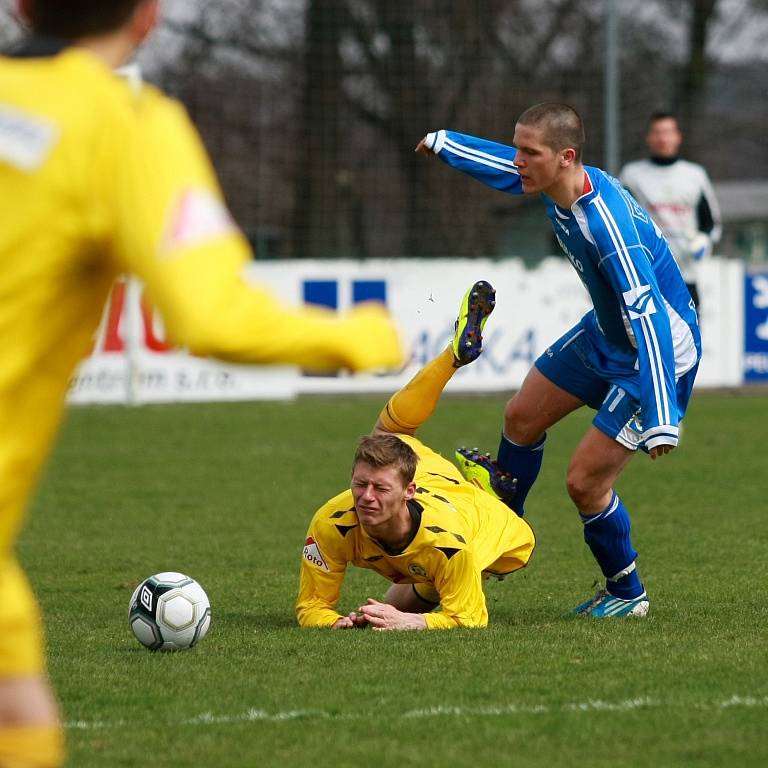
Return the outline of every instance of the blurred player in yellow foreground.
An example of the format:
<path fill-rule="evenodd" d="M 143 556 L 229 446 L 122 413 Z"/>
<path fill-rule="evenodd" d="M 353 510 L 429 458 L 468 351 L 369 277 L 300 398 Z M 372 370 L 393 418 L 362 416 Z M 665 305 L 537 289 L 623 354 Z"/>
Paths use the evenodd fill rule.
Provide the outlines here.
<path fill-rule="evenodd" d="M 496 497 L 464 479 L 457 467 L 425 446 L 413 435 L 432 413 L 444 388 L 457 368 L 475 360 L 481 352 L 481 330 L 494 305 L 494 290 L 483 280 L 468 290 L 461 308 L 452 345 L 423 368 L 406 387 L 393 395 L 380 415 L 373 433 L 360 441 L 353 462 L 351 487 L 322 506 L 313 517 L 304 546 L 296 614 L 301 626 L 343 629 L 370 626 L 380 630 L 433 629 L 486 626 L 489 619 L 481 581 L 489 576 L 503 577 L 527 564 L 535 539 L 527 523 Z M 345 616 L 335 610 L 348 563 L 375 571 L 393 583 L 382 601 L 369 598 L 366 604 Z"/>
<path fill-rule="evenodd" d="M 403 361 L 395 328 L 382 308 L 368 305 L 341 317 L 323 311 L 286 308 L 263 290 L 247 285 L 241 273 L 250 256 L 246 241 L 229 216 L 212 169 L 197 134 L 181 107 L 150 86 L 137 91 L 111 71 L 124 63 L 157 23 L 158 0 L 20 0 L 19 7 L 33 34 L 15 50 L 0 59 L 0 259 L 0 767 L 39 768 L 62 763 L 62 739 L 57 710 L 45 676 L 40 623 L 36 603 L 12 552 L 24 509 L 59 422 L 69 377 L 78 360 L 87 352 L 112 283 L 121 272 L 138 274 L 162 315 L 172 341 L 198 354 L 247 363 L 294 363 L 317 369 L 394 367 Z"/>

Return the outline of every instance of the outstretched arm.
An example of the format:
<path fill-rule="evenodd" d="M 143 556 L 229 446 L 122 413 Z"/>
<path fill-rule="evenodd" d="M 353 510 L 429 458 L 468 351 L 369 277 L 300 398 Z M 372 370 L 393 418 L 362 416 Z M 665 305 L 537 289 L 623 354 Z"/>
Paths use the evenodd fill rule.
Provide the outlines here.
<path fill-rule="evenodd" d="M 513 194 L 523 194 L 522 184 L 514 161 L 517 150 L 513 147 L 477 137 L 446 130 L 440 130 L 426 135 L 416 146 L 415 151 L 423 155 L 435 154 L 448 165 L 471 176 L 486 185 L 499 190 Z"/>
<path fill-rule="evenodd" d="M 213 171 L 199 137 L 181 108 L 148 89 L 136 106 L 142 117 L 122 126 L 120 141 L 104 142 L 105 147 L 94 146 L 94 152 L 112 153 L 96 193 L 107 203 L 103 221 L 94 214 L 94 240 L 104 231 L 118 271 L 134 273 L 144 281 L 149 296 L 160 312 L 171 340 L 199 355 L 210 355 L 234 362 L 253 363 L 292 363 L 318 369 L 398 367 L 404 355 L 393 323 L 380 305 L 368 305 L 342 316 L 326 310 L 290 306 L 244 277 L 243 270 L 251 256 L 246 240 L 230 218 Z"/>

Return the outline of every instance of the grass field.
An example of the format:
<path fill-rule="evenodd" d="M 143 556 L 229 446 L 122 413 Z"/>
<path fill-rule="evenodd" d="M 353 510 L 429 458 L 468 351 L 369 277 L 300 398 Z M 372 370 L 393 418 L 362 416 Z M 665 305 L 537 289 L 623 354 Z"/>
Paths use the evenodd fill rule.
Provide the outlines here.
<path fill-rule="evenodd" d="M 308 398 L 289 403 L 74 409 L 69 415 L 22 539 L 20 552 L 44 608 L 48 628 L 51 674 L 63 705 L 72 768 L 296 766 L 627 766 L 768 766 L 768 643 L 767 639 L 768 521 L 766 422 L 768 395 L 698 394 L 693 400 L 680 450 L 654 464 L 640 456 L 626 472 L 618 487 L 633 516 L 638 563 L 653 601 L 647 620 L 592 620 L 568 616 L 568 610 L 590 594 L 599 574 L 581 538 L 581 527 L 563 488 L 567 459 L 588 422 L 588 412 L 576 414 L 550 433 L 544 468 L 527 506 L 539 543 L 530 567 L 505 582 L 488 584 L 489 629 L 423 633 L 299 631 L 292 616 L 298 566 L 306 526 L 315 508 L 346 485 L 354 440 L 372 426 L 382 398 Z M 127 602 L 139 579 L 161 570 L 183 570 L 201 581 L 212 600 L 213 620 L 209 636 L 191 652 L 157 655 L 140 648 L 127 627 Z M 421 438 L 446 455 L 461 443 L 496 449 L 502 397 L 446 398 Z M 347 578 L 341 609 L 382 593 L 386 585 L 373 574 L 354 570 Z"/>

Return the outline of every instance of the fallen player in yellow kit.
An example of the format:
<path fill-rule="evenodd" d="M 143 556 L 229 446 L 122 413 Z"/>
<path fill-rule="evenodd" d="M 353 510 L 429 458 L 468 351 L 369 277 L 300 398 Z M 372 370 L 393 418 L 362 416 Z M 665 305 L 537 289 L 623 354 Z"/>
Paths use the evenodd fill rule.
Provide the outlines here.
<path fill-rule="evenodd" d="M 456 325 L 453 343 L 389 400 L 372 433 L 360 440 L 353 462 L 351 487 L 321 506 L 312 519 L 304 546 L 296 613 L 300 626 L 342 629 L 371 626 L 377 629 L 442 629 L 487 626 L 488 618 L 482 580 L 491 576 L 502 578 L 526 565 L 536 544 L 530 526 L 503 502 L 465 479 L 455 465 L 428 448 L 413 435 L 431 415 L 443 390 L 457 368 L 476 360 L 482 349 L 481 330 L 494 305 L 495 295 L 491 286 L 481 280 L 467 292 Z M 336 611 L 336 607 L 348 563 L 375 571 L 393 583 L 382 601 L 369 598 L 366 604 L 345 616 Z"/>

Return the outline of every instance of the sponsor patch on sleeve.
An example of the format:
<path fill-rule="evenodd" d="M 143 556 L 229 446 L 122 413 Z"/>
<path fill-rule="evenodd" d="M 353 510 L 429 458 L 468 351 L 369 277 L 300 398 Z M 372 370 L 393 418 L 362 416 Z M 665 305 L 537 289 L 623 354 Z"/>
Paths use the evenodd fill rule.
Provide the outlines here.
<path fill-rule="evenodd" d="M 656 312 L 655 304 L 651 293 L 651 289 L 649 285 L 640 285 L 623 292 L 623 297 L 626 304 L 630 319 L 636 320 L 644 317 L 648 317 Z"/>
<path fill-rule="evenodd" d="M 161 255 L 168 256 L 180 248 L 199 246 L 226 236 L 236 231 L 236 226 L 225 205 L 211 190 L 204 188 L 194 188 L 183 191 L 173 204 L 165 236 L 161 245 Z"/>
<path fill-rule="evenodd" d="M 315 540 L 311 536 L 306 539 L 303 551 L 303 556 L 308 562 L 326 572 L 330 570 Z"/>
<path fill-rule="evenodd" d="M 32 172 L 42 165 L 58 138 L 59 132 L 56 126 L 48 121 L 12 108 L 0 106 L 0 159 L 23 171 Z"/>

